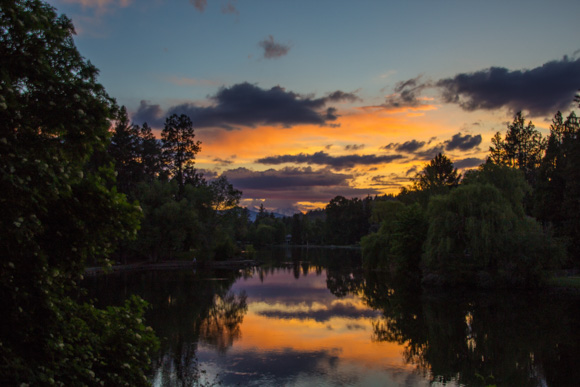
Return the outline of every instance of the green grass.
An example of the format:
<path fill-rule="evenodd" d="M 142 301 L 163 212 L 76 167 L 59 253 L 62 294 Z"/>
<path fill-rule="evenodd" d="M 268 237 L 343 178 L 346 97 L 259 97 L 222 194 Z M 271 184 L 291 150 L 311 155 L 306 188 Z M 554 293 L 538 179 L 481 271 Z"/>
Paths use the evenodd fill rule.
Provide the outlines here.
<path fill-rule="evenodd" d="M 576 288 L 580 289 L 580 276 L 571 276 L 569 277 L 554 277 L 549 279 L 548 282 L 549 285 L 560 287 Z"/>

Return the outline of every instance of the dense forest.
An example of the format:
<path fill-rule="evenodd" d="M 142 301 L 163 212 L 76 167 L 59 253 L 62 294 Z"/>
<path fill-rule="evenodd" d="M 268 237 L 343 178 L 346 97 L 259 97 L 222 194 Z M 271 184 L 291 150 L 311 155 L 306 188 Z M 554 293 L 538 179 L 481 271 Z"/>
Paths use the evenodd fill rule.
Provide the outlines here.
<path fill-rule="evenodd" d="M 208 181 L 195 167 L 194 158 L 204 145 L 196 140 L 192 121 L 185 115 L 169 115 L 158 139 L 147 124 L 140 126 L 131 123 L 125 108 L 118 106 L 97 81 L 98 70 L 77 51 L 73 39 L 74 29 L 70 20 L 39 0 L 3 2 L 0 11 L 0 200 L 1 221 L 0 307 L 4 314 L 0 339 L 0 382 L 4 385 L 148 385 L 145 373 L 159 341 L 143 321 L 145 302 L 133 297 L 122 307 L 99 309 L 83 298 L 79 285 L 87 265 L 111 265 L 112 261 L 223 260 L 251 253 L 253 249 L 275 244 L 316 245 L 361 245 L 365 269 L 384 270 L 433 285 L 534 286 L 541 284 L 547 270 L 580 266 L 580 183 L 580 127 L 574 112 L 565 118 L 558 111 L 546 139 L 519 112 L 503 134 L 496 133 L 485 164 L 460 176 L 448 157 L 440 153 L 423 168 L 412 184 L 395 195 L 361 198 L 334 197 L 324 209 L 282 218 L 261 208 L 253 221 L 248 210 L 239 206 L 242 193 L 223 177 Z"/>

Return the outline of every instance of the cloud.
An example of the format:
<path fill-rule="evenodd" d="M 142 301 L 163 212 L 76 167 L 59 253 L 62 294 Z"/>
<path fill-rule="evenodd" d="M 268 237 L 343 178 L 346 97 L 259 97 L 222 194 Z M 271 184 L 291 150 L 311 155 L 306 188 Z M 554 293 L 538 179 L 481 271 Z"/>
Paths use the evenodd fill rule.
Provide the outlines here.
<path fill-rule="evenodd" d="M 207 0 L 190 0 L 190 3 L 200 12 L 204 12 L 206 7 L 207 7 Z"/>
<path fill-rule="evenodd" d="M 458 149 L 462 151 L 466 151 L 476 147 L 482 142 L 482 136 L 480 135 L 472 136 L 468 134 L 462 136 L 461 133 L 456 133 L 458 134 L 453 135 L 451 140 L 446 141 L 445 149 L 448 151 Z"/>
<path fill-rule="evenodd" d="M 329 125 L 329 121 L 334 121 L 338 118 L 335 107 L 326 107 L 328 102 L 336 102 L 340 100 L 337 96 L 341 94 L 343 99 L 352 98 L 350 93 L 335 92 L 326 97 L 316 98 L 309 96 L 303 96 L 278 86 L 267 89 L 263 89 L 253 84 L 245 82 L 227 88 L 223 87 L 210 99 L 214 104 L 210 106 L 198 106 L 192 103 L 186 103 L 170 107 L 164 113 L 159 105 L 155 105 L 143 100 L 132 118 L 136 123 L 146 122 L 155 127 L 163 127 L 164 117 L 173 114 L 187 114 L 192 120 L 195 127 L 219 127 L 229 130 L 233 130 L 240 126 L 253 127 L 260 125 L 279 125 L 286 127 L 302 124 Z"/>
<path fill-rule="evenodd" d="M 360 150 L 364 149 L 365 145 L 363 144 L 348 144 L 350 145 L 346 145 L 344 149 L 347 150 L 354 150 L 352 151 Z"/>
<path fill-rule="evenodd" d="M 221 165 L 229 165 L 234 163 L 234 161 L 226 159 L 218 158 L 217 157 L 213 159 L 213 162 L 219 163 Z"/>
<path fill-rule="evenodd" d="M 355 94 L 357 93 L 348 93 L 338 90 L 327 95 L 327 100 L 333 102 L 340 102 L 344 101 L 351 102 L 361 101 L 361 99 Z"/>
<path fill-rule="evenodd" d="M 414 108 L 426 106 L 425 98 L 420 97 L 421 92 L 432 85 L 428 82 L 420 82 L 422 75 L 417 76 L 417 77 L 403 81 L 397 83 L 394 89 L 394 94 L 387 96 L 385 103 L 381 106 L 388 109 L 395 108 Z"/>
<path fill-rule="evenodd" d="M 388 150 L 392 150 L 393 149 L 400 152 L 412 153 L 423 147 L 426 143 L 427 142 L 422 141 L 412 140 L 406 142 L 402 144 L 396 143 L 391 143 L 387 145 L 382 147 L 382 149 Z"/>
<path fill-rule="evenodd" d="M 398 152 L 403 152 L 414 156 L 414 160 L 431 160 L 439 153 L 456 150 L 461 151 L 468 151 L 475 148 L 481 144 L 482 140 L 482 136 L 478 134 L 473 136 L 468 134 L 462 135 L 461 133 L 457 133 L 449 140 L 442 142 L 438 142 L 427 148 L 424 147 L 434 142 L 436 138 L 429 139 L 429 142 L 413 140 L 407 141 L 403 143 L 391 143 L 380 148 L 389 151 L 394 150 Z"/>
<path fill-rule="evenodd" d="M 162 127 L 164 122 L 164 116 L 165 114 L 162 108 L 158 105 L 150 104 L 150 102 L 145 100 L 141 100 L 139 107 L 136 113 L 132 115 L 132 120 L 141 123 L 141 124 L 146 122 L 150 125 L 157 127 Z"/>
<path fill-rule="evenodd" d="M 430 148 L 420 151 L 415 152 L 413 153 L 416 159 L 419 160 L 424 160 L 428 161 L 432 159 L 439 153 L 444 153 L 444 147 L 441 143 Z"/>
<path fill-rule="evenodd" d="M 328 186 L 347 185 L 346 181 L 352 177 L 349 175 L 333 173 L 327 170 L 314 170 L 310 167 L 302 168 L 293 168 L 287 167 L 280 170 L 271 169 L 264 171 L 253 171 L 246 168 L 237 168 L 223 173 L 228 179 L 232 183 L 239 189 L 265 189 L 270 190 L 285 189 L 301 187 Z"/>
<path fill-rule="evenodd" d="M 275 201 L 278 207 L 290 207 L 295 206 L 299 203 L 314 202 L 328 203 L 334 196 L 341 195 L 347 197 L 359 197 L 369 195 L 380 194 L 377 189 L 362 189 L 351 187 L 349 183 L 353 178 L 352 174 L 336 173 L 328 169 L 315 170 L 310 167 L 300 168 L 286 167 L 279 170 L 271 169 L 264 171 L 254 171 L 243 167 L 224 171 L 223 175 L 238 189 L 243 190 L 243 199 L 261 199 L 266 198 L 270 201 Z"/>
<path fill-rule="evenodd" d="M 500 67 L 492 67 L 488 69 L 471 73 L 464 73 L 458 74 L 452 78 L 442 79 L 437 82 L 436 86 L 442 89 L 442 95 L 445 102 L 457 104 L 467 111 L 507 108 L 512 112 L 527 110 L 532 116 L 551 115 L 558 110 L 565 110 L 569 108 L 580 83 L 580 59 L 571 60 L 565 57 L 563 59 L 549 62 L 530 70 L 517 70 L 513 71 Z"/>
<path fill-rule="evenodd" d="M 273 36 L 269 34 L 269 37 L 259 42 L 258 45 L 264 49 L 264 58 L 271 59 L 276 59 L 286 55 L 289 51 L 291 47 L 288 45 L 277 43 L 274 40 Z"/>
<path fill-rule="evenodd" d="M 256 160 L 257 163 L 266 164 L 277 164 L 290 163 L 324 165 L 336 170 L 349 169 L 359 165 L 372 165 L 390 163 L 396 160 L 404 158 L 400 155 L 384 155 L 380 156 L 374 155 L 357 155 L 359 154 L 340 156 L 332 156 L 322 150 L 313 154 L 306 154 L 302 153 L 294 155 L 282 155 L 266 157 Z"/>
<path fill-rule="evenodd" d="M 376 186 L 394 188 L 401 187 L 408 184 L 410 181 L 408 174 L 404 176 L 400 176 L 394 173 L 387 175 L 379 175 L 371 177 L 371 186 Z"/>
<path fill-rule="evenodd" d="M 476 167 L 484 163 L 486 161 L 483 159 L 476 158 L 472 157 L 469 157 L 471 158 L 460 159 L 462 160 L 457 160 L 453 162 L 455 168 L 461 169 L 464 168 L 471 168 Z"/>

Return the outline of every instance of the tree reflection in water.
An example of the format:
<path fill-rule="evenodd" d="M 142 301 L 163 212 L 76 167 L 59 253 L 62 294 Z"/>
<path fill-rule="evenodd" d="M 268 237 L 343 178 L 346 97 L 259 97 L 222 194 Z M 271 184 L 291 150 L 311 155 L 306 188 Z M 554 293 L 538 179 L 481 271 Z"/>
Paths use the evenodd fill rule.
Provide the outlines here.
<path fill-rule="evenodd" d="M 208 315 L 203 319 L 200 325 L 200 341 L 210 345 L 215 348 L 221 353 L 225 353 L 228 348 L 232 346 L 235 340 L 241 338 L 241 333 L 240 326 L 247 311 L 248 307 L 246 302 L 247 296 L 244 291 L 237 295 L 233 292 L 229 292 L 223 296 L 215 294 L 213 304 L 209 311 Z"/>
<path fill-rule="evenodd" d="M 271 259 L 259 258 L 273 264 L 260 267 L 255 274 L 262 280 L 282 267 L 292 271 L 295 277 L 303 277 L 313 267 L 318 275 L 326 273 L 326 287 L 338 298 L 353 294 L 359 295 L 367 306 L 381 312 L 382 316 L 375 321 L 369 339 L 397 343 L 404 346 L 403 355 L 405 361 L 433 381 L 454 383 L 469 386 L 576 386 L 580 377 L 580 298 L 557 296 L 547 293 L 517 293 L 497 292 L 479 293 L 421 290 L 420 283 L 397 280 L 384 274 L 363 271 L 356 251 L 327 249 L 272 252 Z M 224 354 L 240 338 L 241 326 L 248 308 L 246 295 L 233 293 L 230 288 L 238 278 L 252 276 L 249 272 L 217 272 L 193 274 L 189 272 L 153 272 L 101 277 L 88 286 L 91 295 L 102 300 L 104 305 L 120 304 L 129 294 L 136 293 L 156 307 L 148 312 L 147 323 L 153 327 L 162 341 L 158 358 L 154 359 L 152 380 L 155 386 L 186 386 L 215 383 L 220 379 L 208 380 L 198 365 L 196 354 L 199 346 L 207 346 Z"/>
<path fill-rule="evenodd" d="M 161 346 L 158 357 L 153 359 L 152 369 L 156 370 L 153 376 L 153 384 L 160 386 L 190 386 L 215 384 L 216 380 L 206 380 L 204 370 L 199 368 L 196 354 L 199 343 L 209 345 L 224 353 L 240 336 L 240 326 L 247 311 L 246 293 L 236 294 L 230 291 L 231 286 L 243 273 L 230 271 L 208 272 L 194 274 L 190 271 L 151 271 L 149 272 L 123 273 L 87 279 L 86 285 L 89 290 L 89 296 L 97 298 L 104 305 L 116 305 L 122 303 L 128 294 L 137 294 L 154 306 L 147 313 L 147 323 L 151 325 L 161 340 Z"/>
<path fill-rule="evenodd" d="M 403 355 L 407 363 L 416 365 L 417 369 L 435 381 L 443 382 L 454 381 L 462 385 L 473 386 L 573 386 L 580 378 L 580 373 L 576 364 L 580 351 L 579 317 L 577 313 L 579 303 L 578 298 L 565 298 L 536 293 L 445 293 L 427 294 L 416 291 L 416 284 L 397 283 L 386 275 L 369 273 L 362 287 L 362 293 L 367 305 L 383 312 L 383 317 L 373 324 L 372 340 L 394 342 L 406 346 Z"/>

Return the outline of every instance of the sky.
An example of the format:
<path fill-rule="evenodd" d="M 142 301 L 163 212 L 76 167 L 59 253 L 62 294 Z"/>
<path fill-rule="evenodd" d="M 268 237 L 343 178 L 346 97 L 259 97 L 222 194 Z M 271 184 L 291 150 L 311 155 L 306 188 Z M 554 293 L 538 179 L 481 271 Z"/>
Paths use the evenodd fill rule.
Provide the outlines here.
<path fill-rule="evenodd" d="M 338 194 L 348 198 L 399 192 L 439 151 L 449 156 L 461 173 L 482 163 L 488 153 L 491 137 L 498 131 L 503 133 L 516 112 L 522 111 L 544 135 L 549 133 L 550 121 L 558 109 L 567 115 L 574 107 L 573 98 L 580 86 L 580 1 L 459 1 L 225 0 L 49 0 L 49 4 L 72 19 L 76 31 L 75 42 L 81 54 L 100 70 L 99 80 L 119 105 L 125 105 L 133 123 L 161 130 L 167 115 L 186 114 L 193 120 L 197 140 L 203 142 L 195 165 L 209 179 L 223 175 L 244 194 L 241 205 L 289 214 L 323 207 Z"/>

